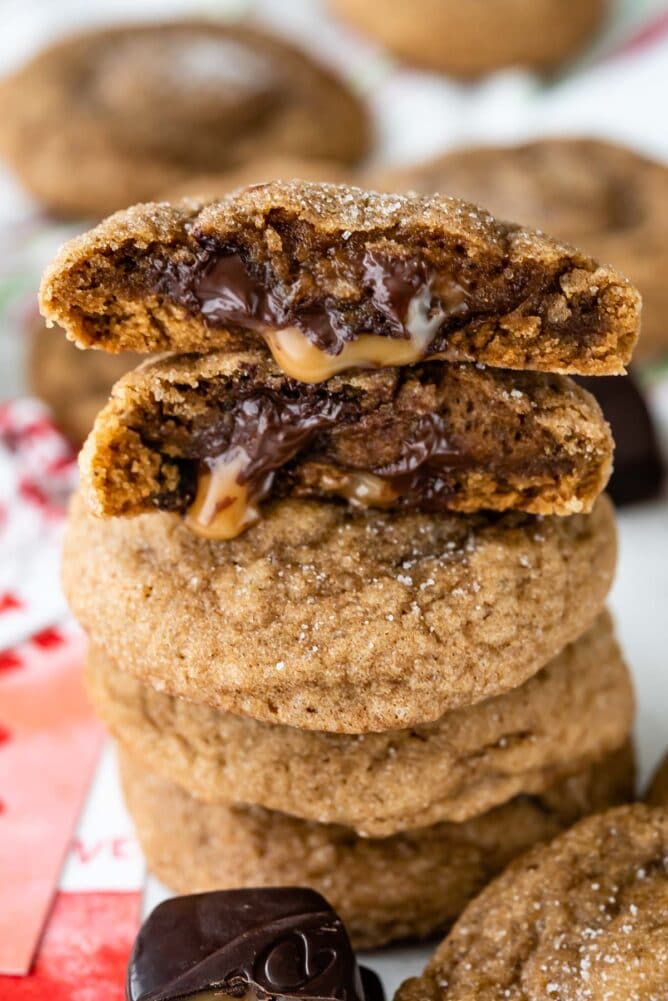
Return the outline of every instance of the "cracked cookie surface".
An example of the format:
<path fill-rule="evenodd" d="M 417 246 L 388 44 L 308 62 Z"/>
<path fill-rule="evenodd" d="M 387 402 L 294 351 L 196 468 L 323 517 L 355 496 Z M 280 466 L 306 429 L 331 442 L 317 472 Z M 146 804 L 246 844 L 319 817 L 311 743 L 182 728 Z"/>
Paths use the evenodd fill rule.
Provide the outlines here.
<path fill-rule="evenodd" d="M 626 747 L 537 797 L 522 796 L 464 824 L 441 824 L 381 839 L 359 838 L 349 828 L 308 822 L 258 807 L 231 807 L 198 801 L 173 784 L 152 774 L 125 753 L 121 755 L 124 793 L 149 867 L 168 886 L 179 893 L 268 885 L 306 885 L 324 894 L 345 922 L 356 948 L 370 948 L 408 937 L 423 937 L 448 925 L 482 886 L 511 860 L 535 844 L 549 839 L 590 811 L 624 802 L 632 795 L 633 765 L 631 748 Z"/>
<path fill-rule="evenodd" d="M 549 138 L 515 146 L 463 148 L 415 165 L 372 175 L 367 182 L 385 191 L 410 190 L 425 194 L 443 192 L 483 205 L 499 218 L 517 220 L 546 231 L 587 250 L 598 259 L 612 264 L 636 284 L 643 297 L 642 332 L 633 361 L 649 361 L 668 351 L 668 292 L 665 280 L 668 262 L 668 166 L 627 148 L 604 141 L 584 138 Z"/>
<path fill-rule="evenodd" d="M 666 998 L 668 959 L 668 812 L 636 803 L 587 818 L 546 846 L 539 846 L 514 863 L 468 906 L 431 960 L 422 976 L 408 981 L 398 990 L 397 1001 L 494 1001 L 505 997 L 520 1001 L 542 1001 L 550 997 L 575 1001 L 662 1001 Z"/>
<path fill-rule="evenodd" d="M 120 666 L 174 694 L 261 719 L 317 730 L 355 732 L 401 728 L 440 717 L 444 712 L 504 692 L 524 682 L 592 624 L 603 607 L 617 559 L 613 507 L 603 494 L 590 515 L 540 517 L 516 513 L 459 515 L 353 509 L 348 506 L 290 499 L 267 504 L 261 521 L 236 539 L 222 543 L 196 537 L 176 514 L 158 512 L 127 519 L 101 519 L 90 513 L 79 496 L 73 500 L 64 546 L 63 581 L 73 612 L 90 635 Z"/>
<path fill-rule="evenodd" d="M 350 826 L 363 836 L 382 837 L 443 821 L 463 822 L 519 794 L 540 794 L 565 775 L 581 770 L 592 760 L 619 747 L 632 729 L 634 701 L 630 677 L 615 641 L 609 616 L 603 613 L 591 629 L 522 686 L 506 694 L 447 714 L 433 724 L 382 733 L 351 735 L 309 731 L 256 721 L 161 693 L 115 665 L 101 648 L 91 647 L 86 674 L 87 687 L 96 710 L 117 740 L 147 767 L 205 801 L 259 805 L 305 819 Z"/>
<path fill-rule="evenodd" d="M 631 284 L 616 271 L 543 234 L 498 221 L 471 204 L 442 196 L 385 195 L 346 186 L 294 181 L 253 186 L 202 206 L 192 202 L 139 205 L 110 217 L 92 231 L 67 243 L 43 277 L 40 302 L 46 319 L 59 323 L 78 344 L 115 350 L 207 352 L 216 347 L 266 345 L 281 367 L 300 381 L 322 381 L 338 371 L 357 367 L 403 365 L 436 355 L 448 361 L 473 361 L 504 368 L 587 374 L 622 373 L 638 336 L 640 298 Z"/>

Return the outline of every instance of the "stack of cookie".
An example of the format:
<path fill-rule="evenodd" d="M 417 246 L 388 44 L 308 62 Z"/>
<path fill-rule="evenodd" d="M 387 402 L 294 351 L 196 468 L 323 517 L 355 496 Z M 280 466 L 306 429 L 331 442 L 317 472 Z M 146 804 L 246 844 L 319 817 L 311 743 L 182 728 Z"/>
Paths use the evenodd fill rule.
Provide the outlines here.
<path fill-rule="evenodd" d="M 562 373 L 622 373 L 638 335 L 639 296 L 626 279 L 575 250 L 450 198 L 380 195 L 342 186 L 293 182 L 255 186 L 216 202 L 142 205 L 118 214 L 64 248 L 42 282 L 42 310 L 82 347 L 161 354 L 121 379 L 82 451 L 82 490 L 73 503 L 65 546 L 64 581 L 72 608 L 92 639 L 88 679 L 95 704 L 121 745 L 125 791 L 150 867 L 177 891 L 295 883 L 320 889 L 344 917 L 358 946 L 427 933 L 450 922 L 483 884 L 517 854 L 589 813 L 630 795 L 633 698 L 630 681 L 604 608 L 615 565 L 615 515 L 602 492 L 611 468 L 612 438 L 594 399 Z"/>

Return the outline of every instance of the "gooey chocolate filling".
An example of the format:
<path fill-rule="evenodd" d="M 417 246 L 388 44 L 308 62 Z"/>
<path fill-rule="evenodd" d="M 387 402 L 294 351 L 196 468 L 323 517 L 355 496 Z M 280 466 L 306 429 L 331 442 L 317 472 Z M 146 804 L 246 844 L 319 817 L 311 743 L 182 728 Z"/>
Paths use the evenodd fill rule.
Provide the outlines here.
<path fill-rule="evenodd" d="M 167 453 L 177 450 L 190 467 L 182 479 L 183 491 L 176 503 L 166 503 L 167 498 L 153 498 L 157 506 L 186 510 L 186 521 L 195 532 L 213 538 L 233 538 L 260 517 L 260 504 L 270 496 L 326 496 L 342 498 L 358 506 L 412 507 L 435 512 L 447 510 L 458 487 L 458 474 L 481 463 L 473 443 L 454 442 L 447 418 L 435 413 L 408 415 L 394 428 L 399 437 L 374 458 L 372 443 L 380 440 L 385 432 L 371 416 L 365 418 L 351 401 L 325 393 L 299 394 L 290 399 L 267 389 L 244 396 L 223 416 L 203 419 L 200 427 L 191 427 L 183 440 L 161 440 Z M 558 463 L 539 454 L 530 461 L 522 457 L 522 473 L 559 473 Z M 499 456 L 490 462 L 497 476 L 513 472 L 513 461 Z M 361 447 L 350 449 L 351 440 L 366 439 Z"/>
<path fill-rule="evenodd" d="M 194 439 L 195 457 L 200 459 L 197 493 L 188 513 L 189 526 L 201 534 L 217 538 L 232 538 L 259 518 L 258 504 L 271 493 L 276 472 L 293 458 L 315 438 L 319 432 L 331 426 L 341 417 L 343 406 L 341 402 L 326 398 L 317 405 L 305 400 L 282 400 L 273 393 L 246 397 L 238 403 L 228 440 L 223 449 L 216 441 L 221 429 L 212 426 Z"/>
<path fill-rule="evenodd" d="M 312 346 L 336 356 L 359 331 L 354 329 L 344 303 L 327 297 L 320 303 L 313 302 L 295 310 L 259 278 L 254 276 L 237 253 L 213 255 L 192 287 L 204 317 L 214 326 L 234 326 L 280 330 L 292 325 L 301 330 Z M 432 341 L 445 321 L 466 317 L 469 312 L 464 286 L 453 279 L 440 280 L 439 286 L 446 286 L 448 301 L 431 293 L 436 276 L 430 276 L 428 266 L 418 258 L 391 260 L 376 252 L 366 250 L 358 267 L 362 276 L 361 283 L 377 316 L 374 322 L 370 313 L 369 335 L 381 331 L 384 336 L 410 340 L 428 333 Z"/>
<path fill-rule="evenodd" d="M 361 250 L 352 260 L 338 263 L 344 284 L 346 272 L 352 270 L 361 284 L 361 297 L 354 299 L 320 294 L 315 288 L 299 298 L 271 277 L 269 265 L 252 265 L 238 249 L 204 246 L 194 266 L 165 261 L 154 276 L 155 289 L 204 317 L 209 326 L 254 331 L 264 337 L 278 364 L 286 373 L 305 382 L 323 381 L 338 371 L 356 367 L 367 368 L 406 364 L 420 360 L 444 348 L 448 332 L 471 320 L 473 287 L 467 276 L 438 274 L 421 258 L 392 258 L 377 251 Z"/>

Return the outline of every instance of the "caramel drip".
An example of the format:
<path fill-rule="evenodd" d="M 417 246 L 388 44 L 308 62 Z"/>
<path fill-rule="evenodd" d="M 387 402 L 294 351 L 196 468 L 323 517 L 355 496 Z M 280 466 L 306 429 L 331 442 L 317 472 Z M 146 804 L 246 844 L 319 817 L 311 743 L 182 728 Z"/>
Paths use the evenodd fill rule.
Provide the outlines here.
<path fill-rule="evenodd" d="M 323 467 L 318 469 L 318 484 L 322 490 L 346 500 L 354 506 L 363 507 L 384 507 L 391 506 L 400 495 L 389 480 L 368 472 L 339 470 L 333 467 Z"/>
<path fill-rule="evenodd" d="M 185 521 L 190 530 L 202 537 L 221 541 L 234 538 L 260 518 L 259 510 L 250 497 L 248 484 L 239 481 L 248 463 L 248 455 L 242 450 L 236 450 L 212 464 L 210 471 L 200 473 L 196 497 L 186 513 Z"/>
<path fill-rule="evenodd" d="M 281 330 L 267 331 L 264 336 L 274 359 L 279 368 L 289 377 L 304 383 L 314 384 L 324 382 L 336 374 L 355 368 L 373 368 L 404 365 L 416 362 L 422 355 L 411 340 L 392 339 L 378 335 L 362 334 L 356 341 L 345 344 L 339 354 L 333 355 L 317 347 L 296 326 Z"/>
<path fill-rule="evenodd" d="M 277 365 L 289 377 L 304 383 L 320 383 L 342 372 L 357 368 L 373 368 L 396 367 L 413 364 L 425 358 L 430 343 L 443 320 L 444 314 L 440 309 L 429 317 L 431 291 L 425 286 L 410 299 L 407 309 L 405 328 L 409 335 L 407 338 L 395 338 L 367 333 L 361 334 L 353 341 L 345 343 L 337 354 L 332 354 L 314 344 L 302 330 L 293 326 L 280 329 L 266 328 L 263 335 Z"/>
<path fill-rule="evenodd" d="M 386 259 L 380 253 L 368 250 L 358 262 L 364 294 L 378 315 L 383 329 L 388 328 L 392 333 L 378 334 L 371 329 L 366 332 L 346 330 L 343 319 L 325 299 L 311 303 L 308 308 L 294 311 L 272 286 L 251 273 L 238 253 L 229 253 L 212 257 L 194 283 L 193 292 L 206 321 L 214 326 L 231 325 L 260 333 L 264 338 L 277 364 L 287 376 L 305 383 L 320 383 L 348 369 L 394 367 L 413 364 L 428 357 L 439 357 L 428 350 L 448 319 L 466 316 L 469 308 L 467 288 L 455 276 L 430 273 L 428 267 L 418 260 Z"/>
<path fill-rule="evenodd" d="M 248 465 L 248 457 L 242 451 L 217 461 L 210 470 L 201 472 L 199 476 L 196 496 L 185 516 L 185 522 L 189 529 L 201 537 L 221 541 L 233 539 L 261 518 L 258 504 L 252 500 L 248 482 L 241 482 Z M 334 467 L 322 466 L 317 469 L 319 487 L 326 493 L 346 500 L 355 507 L 390 507 L 401 494 L 389 479 L 367 472 L 351 470 L 339 470 Z"/>
<path fill-rule="evenodd" d="M 285 375 L 303 383 L 315 384 L 323 382 L 340 373 L 357 368 L 367 369 L 404 366 L 414 364 L 425 359 L 429 342 L 432 337 L 432 321 L 415 325 L 415 332 L 408 338 L 391 338 L 379 335 L 362 334 L 354 341 L 346 343 L 338 354 L 332 354 L 314 345 L 302 331 L 294 326 L 278 330 L 266 330 L 263 335 L 275 361 Z"/>

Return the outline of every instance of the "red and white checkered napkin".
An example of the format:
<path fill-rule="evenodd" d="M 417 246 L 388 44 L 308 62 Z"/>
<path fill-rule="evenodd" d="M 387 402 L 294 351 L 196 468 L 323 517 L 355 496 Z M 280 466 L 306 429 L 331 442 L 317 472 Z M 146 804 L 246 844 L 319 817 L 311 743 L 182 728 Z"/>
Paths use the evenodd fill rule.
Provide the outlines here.
<path fill-rule="evenodd" d="M 76 463 L 73 451 L 51 422 L 46 408 L 36 400 L 21 399 L 0 405 L 0 652 L 26 640 L 36 632 L 64 620 L 68 613 L 58 582 L 60 545 L 66 499 L 76 483 Z"/>
<path fill-rule="evenodd" d="M 29 398 L 0 405 L 0 1001 L 52 998 L 121 1001 L 127 955 L 138 924 L 143 867 L 115 782 L 115 770 L 108 764 L 99 769 L 93 794 L 72 838 L 97 765 L 104 735 L 85 697 L 81 676 L 85 639 L 69 617 L 59 583 L 60 549 L 66 500 L 76 482 L 76 463 L 72 450 L 52 424 L 43 405 Z"/>

